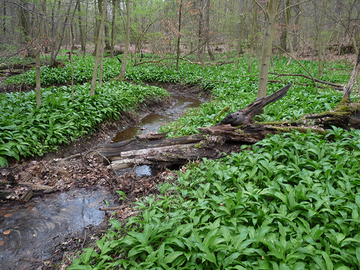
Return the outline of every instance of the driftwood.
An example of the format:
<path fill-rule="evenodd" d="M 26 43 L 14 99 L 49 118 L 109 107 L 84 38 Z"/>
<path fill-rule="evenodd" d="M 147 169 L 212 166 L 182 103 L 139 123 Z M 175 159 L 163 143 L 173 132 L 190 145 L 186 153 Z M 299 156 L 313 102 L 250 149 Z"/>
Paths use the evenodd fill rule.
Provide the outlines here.
<path fill-rule="evenodd" d="M 199 128 L 200 134 L 173 138 L 165 138 L 167 133 L 157 134 L 149 133 L 151 134 L 136 136 L 134 139 L 122 142 L 100 145 L 82 154 L 101 158 L 105 157 L 111 161 L 111 167 L 115 169 L 123 169 L 140 165 L 155 165 L 159 167 L 170 167 L 174 165 L 181 165 L 193 160 L 201 159 L 202 157 L 215 158 L 219 158 L 225 153 L 230 153 L 236 148 L 244 144 L 253 144 L 265 138 L 266 134 L 279 132 L 277 127 L 252 125 L 253 117 L 263 109 L 267 105 L 280 99 L 285 96 L 291 85 L 291 83 L 271 95 L 259 99 L 249 105 L 245 108 L 228 115 L 218 124 L 211 127 Z M 241 127 L 235 127 L 241 125 Z"/>

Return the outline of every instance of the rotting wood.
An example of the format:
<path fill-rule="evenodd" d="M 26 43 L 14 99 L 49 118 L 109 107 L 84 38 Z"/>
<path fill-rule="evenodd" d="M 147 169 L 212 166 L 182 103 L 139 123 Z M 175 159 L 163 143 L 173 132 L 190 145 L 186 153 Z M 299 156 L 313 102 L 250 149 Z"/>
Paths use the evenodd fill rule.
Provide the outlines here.
<path fill-rule="evenodd" d="M 134 139 L 122 142 L 99 145 L 83 154 L 89 156 L 97 157 L 101 158 L 105 157 L 111 161 L 111 167 L 115 169 L 122 169 L 132 167 L 139 165 L 155 165 L 162 168 L 174 165 L 181 165 L 187 163 L 188 161 L 200 159 L 204 157 L 211 158 L 220 158 L 225 153 L 230 153 L 232 150 L 232 145 L 253 144 L 265 138 L 266 134 L 279 132 L 276 128 L 269 126 L 252 125 L 253 117 L 262 110 L 265 106 L 282 98 L 290 90 L 291 83 L 271 95 L 261 98 L 250 104 L 245 108 L 228 115 L 218 124 L 211 127 L 199 128 L 200 134 L 185 136 L 174 138 L 165 138 L 166 134 L 150 134 L 138 136 Z M 241 123 L 243 127 L 236 127 Z"/>
<path fill-rule="evenodd" d="M 315 124 L 322 127 L 326 129 L 330 128 L 333 126 L 339 127 L 344 129 L 348 129 L 352 128 L 356 129 L 360 129 L 360 103 L 351 103 L 350 96 L 352 89 L 355 84 L 356 78 L 360 70 L 360 49 L 357 59 L 357 61 L 353 70 L 347 86 L 344 88 L 342 100 L 340 102 L 333 110 L 314 115 L 306 116 L 305 119 L 316 119 Z"/>
<path fill-rule="evenodd" d="M 287 133 L 297 129 L 300 132 L 305 132 L 309 129 L 317 133 L 326 134 L 326 130 L 318 126 L 306 127 L 308 121 L 304 117 L 304 121 L 277 123 L 253 123 L 253 118 L 267 105 L 280 99 L 285 96 L 290 88 L 291 83 L 271 95 L 264 97 L 258 99 L 246 107 L 226 116 L 220 123 L 210 127 L 199 128 L 200 134 L 185 136 L 174 138 L 165 138 L 166 134 L 156 134 L 152 133 L 138 136 L 134 139 L 122 142 L 100 145 L 82 154 L 97 157 L 104 156 L 111 161 L 111 166 L 115 169 L 132 168 L 139 165 L 152 165 L 162 168 L 186 164 L 187 162 L 201 159 L 205 157 L 217 159 L 226 154 L 239 150 L 242 145 L 247 145 L 256 143 L 264 139 L 267 134 L 276 134 Z M 348 121 L 360 126 L 360 119 L 355 118 Z M 339 104 L 340 109 L 344 104 Z M 321 117 L 327 117 L 326 114 Z"/>

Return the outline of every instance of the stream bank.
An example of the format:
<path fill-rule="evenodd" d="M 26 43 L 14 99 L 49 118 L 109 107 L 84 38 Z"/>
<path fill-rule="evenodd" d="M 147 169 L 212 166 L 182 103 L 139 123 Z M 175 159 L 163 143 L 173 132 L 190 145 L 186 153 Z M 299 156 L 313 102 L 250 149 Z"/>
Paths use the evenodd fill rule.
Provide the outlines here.
<path fill-rule="evenodd" d="M 28 184 L 36 185 L 49 193 L 43 186 L 50 186 L 56 193 L 32 199 L 27 203 L 21 204 L 11 201 L 0 206 L 0 250 L 1 254 L 0 263 L 4 269 L 54 269 L 64 263 L 63 253 L 68 250 L 75 256 L 74 250 L 80 250 L 93 240 L 92 235 L 101 235 L 107 227 L 109 215 L 115 215 L 124 220 L 135 213 L 129 205 L 139 197 L 158 193 L 156 187 L 158 183 L 166 180 L 171 171 L 166 172 L 156 171 L 148 174 L 149 168 L 139 168 L 122 172 L 121 176 L 117 175 L 105 164 L 100 163 L 95 159 L 85 157 L 67 162 L 57 158 L 70 154 L 64 148 L 56 153 L 51 153 L 42 158 L 37 158 L 1 171 L 2 176 L 7 180 L 24 181 Z M 160 106 L 149 106 L 142 110 L 142 114 L 132 126 L 130 120 L 119 128 L 115 123 L 111 125 L 104 125 L 104 129 L 87 140 L 95 140 L 101 138 L 97 143 L 113 140 L 127 140 L 130 135 L 123 138 L 120 131 L 136 129 L 137 133 L 132 135 L 156 132 L 160 126 L 166 122 L 176 120 L 186 108 L 197 107 L 201 103 L 195 98 L 189 98 L 190 93 L 177 92 L 180 86 L 175 86 L 177 95 L 169 102 Z M 119 206 L 121 210 L 113 211 L 107 216 L 97 208 L 108 206 Z M 80 153 L 85 145 L 89 148 L 94 146 L 82 138 L 75 150 Z M 124 202 L 120 204 L 117 196 L 113 196 L 116 190 L 121 190 L 127 194 Z M 74 217 L 81 217 L 79 221 Z M 166 107 L 165 111 L 159 110 Z"/>

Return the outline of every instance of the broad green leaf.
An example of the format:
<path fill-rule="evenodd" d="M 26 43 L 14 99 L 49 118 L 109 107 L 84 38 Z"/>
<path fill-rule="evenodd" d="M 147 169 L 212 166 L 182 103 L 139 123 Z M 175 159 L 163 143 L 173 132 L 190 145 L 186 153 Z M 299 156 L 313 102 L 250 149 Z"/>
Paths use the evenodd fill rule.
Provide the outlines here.
<path fill-rule="evenodd" d="M 184 253 L 179 251 L 174 251 L 176 252 L 173 252 L 169 254 L 165 257 L 164 262 L 165 264 L 172 263 L 175 259 L 181 255 L 185 254 Z"/>

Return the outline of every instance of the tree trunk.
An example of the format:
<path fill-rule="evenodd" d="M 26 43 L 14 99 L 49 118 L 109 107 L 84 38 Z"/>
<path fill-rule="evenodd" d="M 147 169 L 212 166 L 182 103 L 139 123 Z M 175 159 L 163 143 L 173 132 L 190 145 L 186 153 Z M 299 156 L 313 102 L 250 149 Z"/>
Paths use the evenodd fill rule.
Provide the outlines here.
<path fill-rule="evenodd" d="M 52 50 L 51 54 L 50 61 L 49 65 L 52 66 L 55 64 L 55 61 L 58 54 L 60 50 L 62 43 L 64 37 L 65 31 L 70 14 L 71 7 L 72 5 L 72 1 L 74 0 L 70 0 L 69 5 L 68 3 L 68 8 L 65 16 L 65 20 L 62 27 L 62 31 L 61 33 L 60 40 L 59 42 L 56 50 Z M 74 17 L 75 13 L 75 11 L 73 14 Z"/>
<path fill-rule="evenodd" d="M 70 30 L 69 34 L 70 38 L 70 45 L 71 49 L 69 54 L 69 58 L 71 66 L 71 81 L 72 97 L 72 103 L 74 103 L 74 72 L 72 56 L 73 53 L 72 52 L 73 43 L 72 42 L 72 36 L 71 25 L 69 29 Z"/>
<path fill-rule="evenodd" d="M 283 17 L 282 20 L 284 24 L 284 28 L 282 29 L 280 45 L 281 51 L 280 49 L 279 56 L 279 60 L 281 61 L 283 57 L 284 52 L 288 51 L 287 50 L 287 45 L 288 31 L 288 27 L 290 16 L 290 8 L 288 8 L 290 4 L 290 0 L 283 0 L 283 5 L 286 10 L 283 12 L 282 17 Z"/>
<path fill-rule="evenodd" d="M 181 30 L 182 12 L 182 6 L 183 2 L 184 1 L 180 0 L 179 5 L 178 23 L 178 34 L 177 45 L 177 49 L 176 70 L 178 71 L 179 62 L 180 54 L 180 48 L 181 34 Z"/>
<path fill-rule="evenodd" d="M 91 84 L 90 92 L 90 96 L 96 95 L 95 94 L 95 87 L 97 78 L 98 68 L 99 63 L 100 49 L 102 37 L 102 31 L 105 19 L 105 17 L 106 9 L 104 8 L 101 10 L 103 11 L 101 21 L 99 30 L 100 30 L 96 44 L 97 44 L 95 52 L 95 60 L 93 74 Z M 106 5 L 107 0 L 104 0 L 103 3 L 105 7 Z"/>
<path fill-rule="evenodd" d="M 323 74 L 323 44 L 322 31 L 324 18 L 325 0 L 322 0 L 321 3 L 321 9 L 319 25 L 318 30 L 318 77 L 321 78 Z"/>
<path fill-rule="evenodd" d="M 355 66 L 352 72 L 351 76 L 347 85 L 344 89 L 343 96 L 343 100 L 344 98 L 350 100 L 350 97 L 352 89 L 356 82 L 356 78 L 360 70 L 360 50 L 358 50 L 359 52 L 358 51 L 357 61 Z"/>
<path fill-rule="evenodd" d="M 266 14 L 266 26 L 265 28 L 264 39 L 262 57 L 259 78 L 259 85 L 258 89 L 257 98 L 265 97 L 267 88 L 268 78 L 268 74 L 270 62 L 270 56 L 272 48 L 272 43 L 275 26 L 275 20 L 277 15 L 277 11 L 278 5 L 279 0 L 270 0 L 269 4 L 269 8 Z"/>
<path fill-rule="evenodd" d="M 126 26 L 126 35 L 125 48 L 123 56 L 123 60 L 121 65 L 121 69 L 119 77 L 120 79 L 124 79 L 125 75 L 127 60 L 127 56 L 129 47 L 130 39 L 130 0 L 126 0 L 126 11 L 127 15 Z"/>
<path fill-rule="evenodd" d="M 203 0 L 199 0 L 199 8 L 198 27 L 198 57 L 199 61 L 204 68 L 204 46 L 203 42 L 204 40 L 203 17 Z"/>
<path fill-rule="evenodd" d="M 252 13 L 252 17 L 251 19 L 252 23 L 252 27 L 250 35 L 250 50 L 248 66 L 248 72 L 252 71 L 251 70 L 252 62 L 252 57 L 254 56 L 254 52 L 256 52 L 255 43 L 256 45 L 257 29 L 257 6 L 254 2 L 253 4 Z"/>
<path fill-rule="evenodd" d="M 30 40 L 32 36 L 31 35 L 31 21 L 29 12 L 27 8 L 27 3 L 25 0 L 21 0 L 21 7 L 19 8 L 19 12 L 20 16 L 19 21 L 20 28 L 22 31 L 24 35 L 25 41 L 26 42 Z"/>
<path fill-rule="evenodd" d="M 104 30 L 105 32 L 105 26 L 106 25 L 102 24 L 101 35 L 100 52 L 101 57 L 100 60 L 100 66 L 99 83 L 100 87 L 102 86 L 103 78 L 103 63 L 104 53 L 105 35 Z M 106 9 L 104 11 L 106 14 Z M 107 0 L 105 0 L 106 3 Z"/>
<path fill-rule="evenodd" d="M 36 105 L 38 108 L 41 104 L 41 91 L 40 74 L 40 49 L 38 49 L 38 51 L 36 53 Z"/>
<path fill-rule="evenodd" d="M 215 61 L 215 57 L 212 51 L 210 44 L 210 10 L 211 4 L 210 0 L 206 0 L 205 5 L 206 5 L 205 8 L 205 45 L 206 47 L 211 61 Z"/>
<path fill-rule="evenodd" d="M 93 53 L 94 57 L 98 48 L 98 39 L 99 41 L 101 23 L 99 24 L 98 16 L 102 15 L 103 13 L 103 1 L 105 0 L 97 0 L 98 6 L 98 10 L 97 12 L 95 8 L 95 22 L 96 27 L 95 34 L 95 40 L 94 38 L 95 48 Z M 95 0 L 95 4 L 96 4 L 96 0 Z M 101 15 L 96 15 L 99 14 Z"/>
<path fill-rule="evenodd" d="M 112 59 L 114 56 L 115 37 L 116 29 L 115 21 L 116 17 L 116 0 L 112 0 L 112 17 L 111 34 L 111 38 L 110 53 Z"/>
<path fill-rule="evenodd" d="M 81 51 L 86 51 L 86 40 L 84 28 L 82 22 L 82 16 L 83 18 L 81 11 L 81 4 L 80 0 L 77 0 L 78 14 L 78 20 L 80 35 Z"/>

